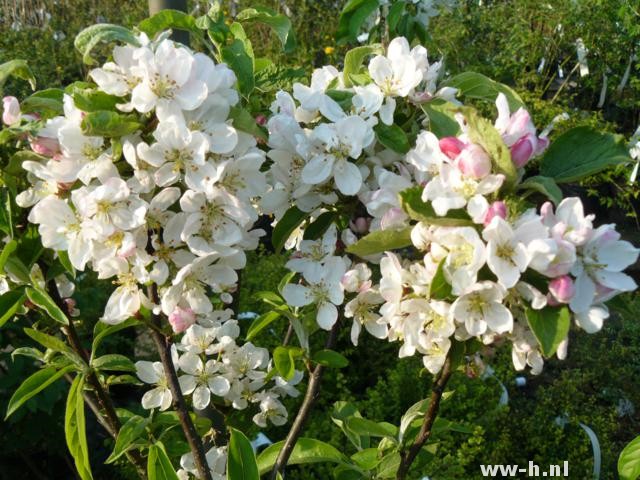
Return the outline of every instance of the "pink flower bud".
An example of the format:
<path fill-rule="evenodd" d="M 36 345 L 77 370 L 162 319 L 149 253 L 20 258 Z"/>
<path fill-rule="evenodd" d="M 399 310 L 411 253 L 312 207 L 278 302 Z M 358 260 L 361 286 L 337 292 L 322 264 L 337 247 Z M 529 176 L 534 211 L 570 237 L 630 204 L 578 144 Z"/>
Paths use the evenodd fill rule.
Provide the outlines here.
<path fill-rule="evenodd" d="M 497 216 L 503 219 L 505 219 L 507 215 L 507 208 L 506 204 L 502 201 L 495 201 L 490 205 L 485 217 L 484 222 L 483 222 L 485 226 L 488 226 L 493 218 Z"/>
<path fill-rule="evenodd" d="M 573 297 L 575 293 L 575 286 L 573 280 L 567 275 L 563 275 L 563 276 L 555 278 L 549 283 L 549 291 L 556 301 L 560 303 L 569 303 Z"/>
<path fill-rule="evenodd" d="M 255 117 L 255 119 L 256 123 L 261 126 L 262 126 L 266 125 L 267 121 L 267 117 L 265 115 L 259 114 Z"/>
<path fill-rule="evenodd" d="M 359 234 L 366 234 L 369 230 L 369 221 L 364 217 L 359 217 L 354 220 L 351 220 L 349 224 L 350 227 L 353 232 Z"/>
<path fill-rule="evenodd" d="M 537 142 L 536 136 L 531 135 L 526 135 L 517 140 L 510 148 L 511 155 L 513 164 L 518 168 L 520 168 L 527 164 L 532 157 L 534 153 Z"/>
<path fill-rule="evenodd" d="M 11 96 L 3 97 L 3 111 L 2 118 L 3 122 L 7 125 L 13 125 L 19 123 L 21 118 L 20 106 L 18 101 L 16 97 Z"/>
<path fill-rule="evenodd" d="M 511 115 L 509 122 L 506 128 L 505 135 L 508 137 L 507 142 L 508 146 L 514 140 L 509 141 L 509 137 L 515 139 L 531 134 L 535 134 L 535 127 L 528 111 L 520 107 L 515 113 Z"/>
<path fill-rule="evenodd" d="M 54 138 L 46 137 L 39 136 L 31 140 L 30 143 L 31 148 L 34 152 L 44 156 L 50 157 L 54 157 L 60 154 L 60 146 L 58 140 Z"/>
<path fill-rule="evenodd" d="M 195 323 L 196 316 L 191 308 L 184 309 L 180 307 L 175 307 L 174 311 L 169 315 L 168 319 L 173 329 L 174 333 L 179 333 L 184 332 L 188 328 Z"/>
<path fill-rule="evenodd" d="M 442 152 L 449 158 L 453 160 L 458 156 L 465 147 L 465 145 L 462 141 L 455 137 L 445 137 L 439 140 L 439 146 Z"/>
<path fill-rule="evenodd" d="M 491 171 L 491 160 L 483 148 L 475 144 L 470 144 L 463 149 L 456 159 L 456 165 L 463 175 L 476 179 L 480 179 L 486 177 Z"/>

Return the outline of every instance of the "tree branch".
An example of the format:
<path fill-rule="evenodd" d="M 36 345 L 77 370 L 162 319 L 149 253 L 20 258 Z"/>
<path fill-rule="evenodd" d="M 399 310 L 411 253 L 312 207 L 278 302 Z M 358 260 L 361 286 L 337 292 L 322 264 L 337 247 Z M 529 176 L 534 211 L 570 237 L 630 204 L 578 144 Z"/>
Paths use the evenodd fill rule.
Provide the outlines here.
<path fill-rule="evenodd" d="M 324 369 L 323 365 L 317 365 L 311 373 L 304 398 L 301 406 L 288 433 L 283 446 L 279 453 L 273 468 L 271 476 L 271 480 L 276 480 L 279 473 L 284 477 L 284 470 L 292 453 L 296 443 L 302 432 L 303 427 L 308 417 L 315 402 L 319 396 L 320 385 Z M 325 344 L 325 349 L 332 349 L 336 342 L 340 321 L 338 320 L 334 325 L 328 335 Z"/>
<path fill-rule="evenodd" d="M 403 480 L 405 479 L 411 465 L 424 445 L 430 437 L 433 425 L 437 416 L 444 389 L 452 373 L 450 357 L 447 357 L 442 369 L 437 375 L 433 386 L 428 410 L 425 414 L 423 423 L 419 432 L 410 448 L 401 453 L 401 461 L 396 474 L 396 480 Z"/>
<path fill-rule="evenodd" d="M 203 443 L 195 427 L 189 414 L 185 399 L 181 391 L 176 370 L 171 355 L 171 340 L 154 328 L 150 328 L 150 333 L 160 357 L 168 383 L 168 386 L 172 394 L 174 407 L 178 415 L 181 426 L 194 458 L 194 462 L 199 474 L 199 478 L 205 480 L 212 480 L 212 478 L 206 457 Z M 154 283 L 148 287 L 148 294 L 151 301 L 156 305 L 159 303 L 157 287 Z M 152 322 L 157 327 L 161 326 L 161 316 L 152 313 Z"/>
<path fill-rule="evenodd" d="M 89 372 L 86 376 L 87 382 L 93 389 L 99 408 L 87 393 L 83 395 L 85 401 L 96 416 L 98 422 L 102 425 L 112 438 L 116 439 L 121 426 L 121 424 L 110 396 L 103 387 L 95 372 L 89 368 Z M 89 367 L 90 363 L 90 355 L 82 346 L 81 342 L 72 320 L 70 320 L 68 326 L 62 327 L 62 331 L 66 336 L 71 347 Z M 59 308 L 69 316 L 68 309 L 59 292 L 54 279 L 47 281 L 47 289 L 51 297 Z M 135 466 L 141 478 L 146 478 L 146 468 L 145 461 L 137 451 L 127 452 L 127 457 Z M 41 267 L 46 275 L 46 270 L 42 265 Z"/>

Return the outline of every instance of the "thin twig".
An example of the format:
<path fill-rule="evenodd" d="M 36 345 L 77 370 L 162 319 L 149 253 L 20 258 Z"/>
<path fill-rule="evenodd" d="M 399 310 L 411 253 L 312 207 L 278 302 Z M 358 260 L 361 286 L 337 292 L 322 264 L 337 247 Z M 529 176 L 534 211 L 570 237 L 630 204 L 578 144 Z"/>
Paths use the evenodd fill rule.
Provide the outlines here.
<path fill-rule="evenodd" d="M 320 385 L 324 369 L 323 365 L 317 365 L 311 372 L 304 399 L 284 442 L 283 446 L 279 453 L 273 468 L 271 476 L 271 480 L 276 480 L 280 473 L 284 479 L 284 470 L 292 453 L 296 443 L 302 432 L 303 427 L 308 417 L 315 402 L 319 396 Z M 325 349 L 332 349 L 336 342 L 340 321 L 337 321 L 332 328 L 327 337 L 325 344 Z"/>
<path fill-rule="evenodd" d="M 199 478 L 205 480 L 212 480 L 210 469 L 207 462 L 203 443 L 197 431 L 189 414 L 186 402 L 183 395 L 180 387 L 176 370 L 173 361 L 171 353 L 171 340 L 156 329 L 150 329 L 151 335 L 161 360 L 167 380 L 169 388 L 172 394 L 174 407 L 177 413 L 183 431 L 189 445 L 194 458 L 194 462 L 199 474 Z M 157 290 L 157 286 L 153 284 L 148 287 L 148 294 L 151 301 L 157 305 L 159 302 Z M 159 327 L 161 324 L 161 316 L 152 312 L 152 323 Z"/>
<path fill-rule="evenodd" d="M 403 480 L 405 479 L 411 465 L 424 445 L 430 437 L 433 425 L 437 416 L 444 389 L 452 373 L 450 357 L 447 357 L 442 369 L 438 374 L 433 385 L 428 409 L 425 414 L 423 423 L 419 432 L 410 448 L 401 453 L 401 461 L 396 474 L 396 480 Z"/>

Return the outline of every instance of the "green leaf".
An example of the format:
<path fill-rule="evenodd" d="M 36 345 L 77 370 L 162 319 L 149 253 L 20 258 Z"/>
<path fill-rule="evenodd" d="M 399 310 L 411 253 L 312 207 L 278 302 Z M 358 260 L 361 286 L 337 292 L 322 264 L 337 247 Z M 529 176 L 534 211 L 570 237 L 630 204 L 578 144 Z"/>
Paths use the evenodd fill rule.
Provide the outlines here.
<path fill-rule="evenodd" d="M 309 212 L 304 212 L 294 206 L 289 208 L 273 229 L 272 238 L 272 244 L 276 253 L 280 252 L 289 237 L 302 222 L 309 216 Z"/>
<path fill-rule="evenodd" d="M 618 464 L 618 473 L 621 480 L 636 480 L 640 475 L 640 435 L 630 442 L 622 451 L 619 457 Z"/>
<path fill-rule="evenodd" d="M 121 137 L 135 132 L 142 129 L 142 124 L 138 122 L 134 115 L 125 115 L 111 111 L 95 111 L 87 113 L 84 117 L 81 123 L 82 134 L 89 136 Z"/>
<path fill-rule="evenodd" d="M 132 361 L 126 356 L 118 354 L 109 354 L 96 358 L 92 361 L 92 365 L 96 370 L 117 371 L 126 371 L 135 372 L 136 368 Z"/>
<path fill-rule="evenodd" d="M 4 266 L 7 260 L 16 249 L 18 245 L 17 241 L 13 239 L 8 242 L 4 246 L 0 255 L 0 272 L 4 270 Z"/>
<path fill-rule="evenodd" d="M 313 355 L 312 360 L 317 363 L 326 367 L 335 368 L 342 368 L 347 367 L 349 363 L 348 359 L 339 353 L 329 349 L 325 349 L 317 352 Z"/>
<path fill-rule="evenodd" d="M 366 58 L 371 55 L 383 54 L 385 49 L 379 44 L 373 44 L 371 45 L 361 46 L 350 50 L 346 53 L 344 63 L 344 69 L 343 74 L 345 87 L 349 87 L 353 86 L 354 75 L 355 76 L 360 74 L 360 70 Z"/>
<path fill-rule="evenodd" d="M 460 433 L 471 434 L 474 432 L 473 428 L 467 425 L 460 423 L 451 421 L 441 417 L 437 417 L 434 422 L 432 428 L 432 432 L 434 435 L 442 432 L 451 431 Z M 422 421 L 419 423 L 422 424 Z"/>
<path fill-rule="evenodd" d="M 379 479 L 386 479 L 395 478 L 401 460 L 400 455 L 396 450 L 392 450 L 383 457 L 378 467 L 378 472 L 376 477 Z"/>
<path fill-rule="evenodd" d="M 152 39 L 159 33 L 169 29 L 176 30 L 181 30 L 191 32 L 197 35 L 201 35 L 201 31 L 197 26 L 195 18 L 181 11 L 172 9 L 165 9 L 144 20 L 138 24 L 138 28 L 149 35 Z"/>
<path fill-rule="evenodd" d="M 569 331 L 570 323 L 570 313 L 567 307 L 558 308 L 550 307 L 546 307 L 540 310 L 535 310 L 531 308 L 526 308 L 526 316 L 529 325 L 540 345 L 542 353 L 545 357 L 550 357 L 555 353 L 560 343 L 566 338 Z"/>
<path fill-rule="evenodd" d="M 264 129 L 257 124 L 255 119 L 250 112 L 238 106 L 235 106 L 230 109 L 229 117 L 232 121 L 233 126 L 237 129 L 265 141 L 268 140 L 268 136 Z"/>
<path fill-rule="evenodd" d="M 56 253 L 61 264 L 64 268 L 70 275 L 74 280 L 76 277 L 76 271 L 72 264 L 66 251 L 57 251 Z"/>
<path fill-rule="evenodd" d="M 504 142 L 500 134 L 495 128 L 492 123 L 482 117 L 473 109 L 464 107 L 460 109 L 464 115 L 468 128 L 468 135 L 472 142 L 481 146 L 489 155 L 492 160 L 494 170 L 505 175 L 504 185 L 508 188 L 514 187 L 518 177 L 517 170 L 511 158 L 511 154 L 509 149 Z"/>
<path fill-rule="evenodd" d="M 147 470 L 148 480 L 180 480 L 166 453 L 164 446 L 160 441 L 155 444 L 150 446 L 147 464 Z"/>
<path fill-rule="evenodd" d="M 115 325 L 110 325 L 103 322 L 97 322 L 93 333 L 94 338 L 92 345 L 92 352 L 94 355 L 103 340 L 108 336 L 121 330 L 139 325 L 141 323 L 137 320 L 132 318 L 125 321 Z"/>
<path fill-rule="evenodd" d="M 84 377 L 81 375 L 77 375 L 72 384 L 67 399 L 65 415 L 65 436 L 68 448 L 74 460 L 77 472 L 82 480 L 88 480 L 92 479 L 86 434 L 83 391 L 84 385 Z"/>
<path fill-rule="evenodd" d="M 273 353 L 273 359 L 275 368 L 281 377 L 288 381 L 292 379 L 295 373 L 295 359 L 301 355 L 302 353 L 301 349 L 294 347 L 277 346 Z"/>
<path fill-rule="evenodd" d="M 333 223 L 337 216 L 336 212 L 324 212 L 316 218 L 317 219 L 306 227 L 303 235 L 303 239 L 308 240 L 316 240 L 320 238 L 328 229 Z"/>
<path fill-rule="evenodd" d="M 364 470 L 372 470 L 380 463 L 381 459 L 379 456 L 379 452 L 378 448 L 368 448 L 357 452 L 350 457 L 358 466 Z"/>
<path fill-rule="evenodd" d="M 19 408 L 28 400 L 63 376 L 65 374 L 73 370 L 72 365 L 59 370 L 53 367 L 48 367 L 38 371 L 26 379 L 15 392 L 9 401 L 5 418 L 5 420 Z"/>
<path fill-rule="evenodd" d="M 26 295 L 31 302 L 45 311 L 50 318 L 64 325 L 69 325 L 69 320 L 63 311 L 58 307 L 50 296 L 43 290 L 30 287 L 26 287 Z"/>
<path fill-rule="evenodd" d="M 260 477 L 254 452 L 250 442 L 247 438 L 241 431 L 231 428 L 231 432 L 228 451 L 227 472 L 227 480 L 259 480 Z"/>
<path fill-rule="evenodd" d="M 50 349 L 53 351 L 71 355 L 75 353 L 63 342 L 63 341 L 55 337 L 33 329 L 31 328 L 25 328 L 24 331 L 29 337 L 46 348 Z"/>
<path fill-rule="evenodd" d="M 343 44 L 349 42 L 355 42 L 360 30 L 364 23 L 371 14 L 379 8 L 379 0 L 349 0 L 343 9 L 340 15 L 338 29 L 337 27 L 336 37 L 339 44 Z"/>
<path fill-rule="evenodd" d="M 410 407 L 405 413 L 402 417 L 399 429 L 399 434 L 398 438 L 400 443 L 402 443 L 405 434 L 408 429 L 413 421 L 417 418 L 424 415 L 428 407 L 429 403 L 429 399 L 424 399 L 417 402 Z"/>
<path fill-rule="evenodd" d="M 24 99 L 20 104 L 21 110 L 25 113 L 42 113 L 47 112 L 54 115 L 63 115 L 63 90 L 56 88 L 50 88 L 39 91 Z"/>
<path fill-rule="evenodd" d="M 459 107 L 450 102 L 445 101 L 437 98 L 429 102 L 421 105 L 422 109 L 428 117 L 429 121 L 429 130 L 439 138 L 453 136 L 457 136 L 460 131 L 460 127 L 454 116 Z"/>
<path fill-rule="evenodd" d="M 458 89 L 461 94 L 469 98 L 473 98 L 487 101 L 494 102 L 500 92 L 506 96 L 511 111 L 513 112 L 522 107 L 526 107 L 520 96 L 512 89 L 506 85 L 495 81 L 479 73 L 473 72 L 464 72 L 453 77 L 444 82 L 443 86 L 448 86 Z"/>
<path fill-rule="evenodd" d="M 248 8 L 242 11 L 236 16 L 236 20 L 242 22 L 258 22 L 268 25 L 278 37 L 285 52 L 290 53 L 295 49 L 296 45 L 295 37 L 290 19 L 284 15 L 276 13 L 266 8 L 256 7 L 258 8 Z"/>
<path fill-rule="evenodd" d="M 289 459 L 288 465 L 295 465 L 313 463 L 320 463 L 327 462 L 344 464 L 349 462 L 345 456 L 333 446 L 315 439 L 302 437 L 298 439 Z M 264 474 L 272 469 L 279 452 L 282 448 L 285 442 L 281 441 L 274 444 L 265 449 L 258 457 L 257 461 L 259 473 Z M 227 477 L 231 480 L 236 480 L 235 478 Z"/>
<path fill-rule="evenodd" d="M 5 260 L 4 271 L 11 276 L 17 280 L 23 283 L 27 284 L 31 283 L 30 275 L 29 271 L 22 261 L 16 256 L 11 256 Z"/>
<path fill-rule="evenodd" d="M 422 197 L 423 187 L 418 186 L 410 188 L 400 192 L 399 196 L 402 208 L 412 219 L 431 225 L 450 226 L 470 226 L 474 225 L 464 209 L 449 210 L 446 217 L 441 217 L 436 214 L 431 204 L 422 201 Z"/>
<path fill-rule="evenodd" d="M 33 91 L 36 87 L 36 81 L 32 71 L 25 60 L 17 59 L 0 64 L 0 91 L 10 76 L 19 78 L 29 82 L 29 83 Z"/>
<path fill-rule="evenodd" d="M 410 149 L 409 141 L 405 132 L 398 126 L 394 124 L 390 126 L 386 125 L 383 123 L 379 123 L 374 128 L 377 140 L 385 147 L 402 154 L 406 154 Z"/>
<path fill-rule="evenodd" d="M 335 101 L 339 105 L 341 109 L 345 111 L 349 111 L 352 106 L 352 100 L 354 93 L 349 91 L 332 89 L 328 89 L 325 93 L 328 97 Z"/>
<path fill-rule="evenodd" d="M 552 178 L 558 183 L 574 182 L 603 170 L 610 166 L 631 161 L 628 151 L 621 136 L 597 131 L 589 127 L 584 126 L 574 128 L 564 133 L 553 141 L 542 158 L 540 168 L 540 175 Z"/>
<path fill-rule="evenodd" d="M 122 455 L 136 446 L 134 442 L 142 436 L 148 423 L 148 419 L 135 415 L 128 420 L 120 429 L 117 436 L 114 448 L 111 454 L 105 462 L 106 464 L 111 463 L 118 459 Z"/>
<path fill-rule="evenodd" d="M 110 111 L 115 110 L 117 103 L 123 103 L 122 98 L 93 89 L 75 89 L 72 95 L 75 106 L 79 109 L 85 112 Z"/>
<path fill-rule="evenodd" d="M 376 422 L 364 418 L 352 417 L 346 420 L 347 426 L 355 433 L 361 435 L 367 435 L 375 437 L 389 437 L 395 440 L 395 438 L 398 432 L 398 428 L 390 423 L 384 422 Z"/>
<path fill-rule="evenodd" d="M 258 335 L 259 333 L 276 320 L 281 317 L 281 313 L 276 310 L 272 310 L 260 316 L 253 321 L 250 326 L 247 332 L 246 339 L 248 341 L 250 341 Z"/>
<path fill-rule="evenodd" d="M 355 406 L 351 403 L 343 401 L 339 401 L 334 403 L 333 409 L 331 413 L 331 420 L 338 426 L 353 445 L 359 450 L 370 446 L 370 437 L 367 435 L 361 435 L 357 434 L 350 429 L 347 424 L 347 419 L 354 417 L 362 418 L 361 414 Z"/>
<path fill-rule="evenodd" d="M 403 248 L 412 245 L 411 238 L 411 227 L 407 227 L 401 230 L 382 230 L 372 232 L 360 239 L 355 243 L 346 248 L 347 253 L 356 255 L 360 257 L 364 257 L 391 250 Z"/>
<path fill-rule="evenodd" d="M 15 315 L 18 310 L 24 303 L 26 296 L 20 288 L 19 290 L 13 290 L 6 292 L 0 296 L 0 328 Z"/>
<path fill-rule="evenodd" d="M 528 178 L 518 186 L 519 189 L 533 191 L 543 194 L 557 206 L 562 201 L 563 195 L 561 190 L 553 178 L 542 176 L 534 176 Z"/>
<path fill-rule="evenodd" d="M 97 63 L 91 56 L 91 52 L 99 43 L 103 42 L 107 43 L 115 41 L 127 43 L 136 46 L 140 46 L 139 41 L 131 30 L 118 25 L 106 24 L 96 24 L 81 31 L 76 37 L 74 43 L 75 48 L 82 54 L 84 63 L 90 65 Z"/>
<path fill-rule="evenodd" d="M 233 70 L 237 78 L 239 91 L 242 95 L 247 96 L 253 91 L 255 84 L 254 65 L 253 58 L 248 53 L 244 42 L 236 38 L 230 45 L 223 47 L 221 52 L 223 61 Z"/>
<path fill-rule="evenodd" d="M 429 297 L 433 299 L 439 300 L 443 300 L 449 298 L 452 292 L 452 287 L 446 280 L 443 269 L 446 258 L 439 263 L 439 264 L 435 274 L 429 287 Z"/>
<path fill-rule="evenodd" d="M 44 353 L 34 348 L 30 347 L 18 347 L 10 353 L 13 360 L 17 356 L 25 356 L 39 361 L 44 363 Z"/>
<path fill-rule="evenodd" d="M 389 13 L 387 17 L 387 21 L 389 28 L 390 32 L 395 32 L 399 22 L 405 10 L 406 5 L 404 1 L 396 1 L 390 6 Z"/>

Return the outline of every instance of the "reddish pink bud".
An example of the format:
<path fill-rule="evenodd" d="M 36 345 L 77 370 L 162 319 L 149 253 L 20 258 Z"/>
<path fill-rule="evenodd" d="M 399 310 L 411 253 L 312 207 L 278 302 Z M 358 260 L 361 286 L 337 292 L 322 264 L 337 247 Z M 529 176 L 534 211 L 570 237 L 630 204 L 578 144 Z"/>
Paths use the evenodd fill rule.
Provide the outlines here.
<path fill-rule="evenodd" d="M 184 332 L 188 328 L 195 323 L 196 318 L 194 313 L 192 309 L 188 308 L 184 309 L 179 307 L 175 307 L 174 311 L 169 315 L 168 319 L 173 329 L 174 333 L 179 333 Z"/>
<path fill-rule="evenodd" d="M 462 141 L 455 137 L 445 137 L 439 140 L 439 146 L 442 152 L 449 158 L 453 160 L 458 156 L 465 147 L 465 145 Z"/>
<path fill-rule="evenodd" d="M 506 204 L 502 201 L 495 201 L 490 205 L 485 217 L 484 222 L 483 222 L 485 226 L 489 225 L 492 219 L 497 216 L 503 219 L 505 219 L 507 215 L 507 209 Z"/>
<path fill-rule="evenodd" d="M 266 125 L 267 121 L 267 117 L 265 115 L 259 114 L 255 117 L 255 119 L 256 123 L 261 126 L 262 126 Z"/>
<path fill-rule="evenodd" d="M 369 230 L 369 221 L 364 217 L 359 217 L 354 220 L 350 221 L 349 225 L 351 229 L 354 233 L 361 234 L 366 234 Z"/>
<path fill-rule="evenodd" d="M 532 135 L 526 135 L 517 140 L 510 148 L 512 161 L 517 168 L 520 168 L 527 164 L 534 154 L 535 146 L 538 140 Z"/>
<path fill-rule="evenodd" d="M 3 122 L 7 125 L 13 125 L 19 123 L 21 118 L 20 106 L 18 101 L 16 97 L 11 96 L 3 97 L 3 111 L 2 118 Z"/>
<path fill-rule="evenodd" d="M 39 136 L 35 138 L 30 141 L 31 148 L 34 152 L 47 157 L 53 157 L 60 154 L 60 146 L 58 140 L 54 138 L 44 137 Z"/>
<path fill-rule="evenodd" d="M 573 297 L 575 293 L 575 286 L 573 281 L 570 276 L 564 275 L 553 279 L 549 284 L 549 291 L 556 301 L 560 303 L 569 303 Z"/>
<path fill-rule="evenodd" d="M 491 171 L 491 160 L 483 148 L 475 144 L 470 144 L 463 149 L 456 159 L 456 165 L 463 175 L 476 179 L 480 179 L 486 177 Z"/>

